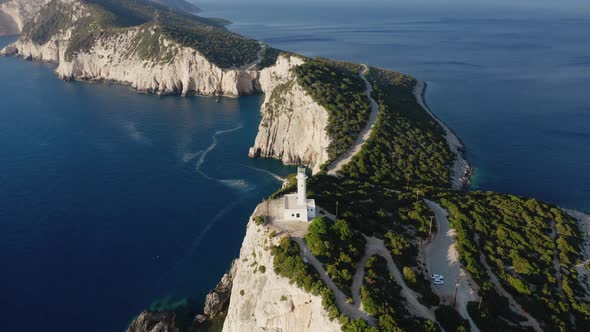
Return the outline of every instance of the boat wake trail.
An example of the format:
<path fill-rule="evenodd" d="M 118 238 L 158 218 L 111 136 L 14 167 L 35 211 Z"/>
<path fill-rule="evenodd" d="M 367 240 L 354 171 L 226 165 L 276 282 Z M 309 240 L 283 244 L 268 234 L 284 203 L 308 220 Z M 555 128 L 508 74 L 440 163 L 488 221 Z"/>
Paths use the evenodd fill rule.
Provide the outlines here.
<path fill-rule="evenodd" d="M 236 127 L 231 129 L 223 130 L 216 131 L 212 137 L 212 141 L 211 145 L 204 150 L 200 152 L 200 156 L 196 164 L 196 171 L 200 171 L 201 167 L 205 161 L 205 160 L 207 156 L 217 145 L 218 141 L 217 137 L 220 135 L 231 132 L 237 131 L 243 128 L 243 127 L 242 123 Z"/>
<path fill-rule="evenodd" d="M 230 188 L 235 189 L 241 191 L 249 191 L 253 189 L 252 187 L 246 180 L 242 179 L 225 179 L 221 180 L 217 180 Z"/>
<path fill-rule="evenodd" d="M 195 153 L 185 153 L 183 157 L 183 161 L 187 162 L 192 160 L 198 157 L 197 161 L 195 165 L 195 170 L 204 177 L 209 180 L 214 181 L 218 181 L 222 182 L 227 180 L 216 179 L 208 175 L 201 170 L 202 166 L 206 160 L 207 156 L 210 152 L 214 150 L 217 145 L 218 141 L 218 136 L 224 134 L 237 131 L 243 128 L 243 124 L 239 124 L 237 127 L 225 130 L 220 130 L 216 131 L 212 137 L 212 142 L 206 149 L 199 151 Z"/>
<path fill-rule="evenodd" d="M 287 179 L 278 175 L 267 170 L 262 169 L 255 167 L 250 166 L 241 164 L 245 167 L 261 172 L 269 175 L 276 179 L 278 181 L 283 182 Z"/>

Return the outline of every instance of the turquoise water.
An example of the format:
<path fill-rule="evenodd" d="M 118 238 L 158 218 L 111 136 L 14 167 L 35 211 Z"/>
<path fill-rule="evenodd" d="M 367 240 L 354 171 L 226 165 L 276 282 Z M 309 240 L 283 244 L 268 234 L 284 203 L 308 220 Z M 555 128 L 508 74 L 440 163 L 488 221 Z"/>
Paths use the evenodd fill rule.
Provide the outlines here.
<path fill-rule="evenodd" d="M 275 47 L 311 56 L 320 56 L 365 63 L 408 73 L 429 83 L 427 100 L 433 111 L 449 125 L 466 143 L 469 161 L 477 167 L 474 188 L 532 196 L 569 207 L 590 210 L 590 95 L 586 91 L 590 83 L 590 45 L 588 35 L 590 24 L 590 11 L 580 9 L 563 2 L 550 9 L 535 9 L 509 6 L 505 7 L 493 1 L 478 1 L 474 8 L 470 2 L 445 2 L 438 5 L 433 2 L 398 2 L 390 5 L 385 2 L 340 3 L 266 4 L 253 3 L 241 4 L 236 1 L 232 5 L 207 3 L 202 5 L 204 15 L 224 17 L 234 21 L 231 29 L 268 43 Z"/>
<path fill-rule="evenodd" d="M 248 217 L 257 203 L 280 187 L 280 182 L 264 171 L 286 176 L 290 170 L 277 161 L 248 159 L 247 152 L 255 137 L 259 119 L 260 96 L 235 99 L 164 97 L 134 93 L 129 88 L 116 85 L 64 82 L 55 77 L 52 65 L 28 62 L 19 59 L 0 57 L 0 208 L 0 259 L 2 266 L 0 277 L 0 311 L 5 318 L 2 331 L 122 331 L 133 316 L 158 299 L 169 296 L 173 298 L 192 297 L 201 300 L 229 267 L 232 259 L 238 256 Z"/>

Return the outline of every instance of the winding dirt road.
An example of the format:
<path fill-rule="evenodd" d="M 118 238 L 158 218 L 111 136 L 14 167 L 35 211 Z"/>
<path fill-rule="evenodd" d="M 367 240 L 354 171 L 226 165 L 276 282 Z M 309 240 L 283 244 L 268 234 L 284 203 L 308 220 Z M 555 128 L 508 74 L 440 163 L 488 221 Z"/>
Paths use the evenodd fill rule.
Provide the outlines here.
<path fill-rule="evenodd" d="M 369 138 L 378 116 L 378 111 L 379 107 L 376 101 L 371 96 L 373 89 L 372 85 L 368 81 L 365 76 L 369 69 L 368 65 L 362 65 L 363 67 L 359 74 L 361 78 L 365 83 L 367 88 L 366 90 L 366 94 L 371 103 L 371 112 L 369 118 L 365 127 L 357 139 L 354 145 L 342 156 L 331 164 L 328 169 L 328 175 L 336 176 L 343 166 L 350 162 L 355 155 L 360 152 L 363 146 Z"/>
<path fill-rule="evenodd" d="M 484 266 L 488 275 L 490 278 L 496 289 L 500 294 L 508 299 L 511 309 L 518 314 L 526 318 L 528 320 L 520 325 L 527 326 L 531 326 L 535 331 L 539 332 L 543 331 L 538 321 L 534 318 L 519 305 L 516 301 L 513 296 L 504 289 L 496 275 L 492 271 L 492 270 L 488 264 L 484 254 L 480 252 L 480 261 Z"/>
<path fill-rule="evenodd" d="M 361 304 L 360 290 L 364 277 L 366 264 L 371 256 L 378 255 L 386 260 L 389 270 L 394 276 L 395 280 L 402 289 L 401 294 L 405 299 L 408 306 L 408 310 L 412 315 L 424 318 L 429 320 L 436 321 L 434 313 L 429 309 L 420 303 L 417 298 L 418 294 L 408 287 L 404 280 L 401 272 L 395 264 L 389 251 L 385 246 L 384 241 L 374 237 L 366 237 L 367 241 L 367 244 L 364 255 L 357 267 L 357 270 L 353 278 L 352 292 L 353 296 L 354 306 L 357 310 L 361 310 Z"/>
<path fill-rule="evenodd" d="M 293 238 L 300 246 L 302 256 L 307 260 L 307 263 L 311 264 L 318 272 L 322 280 L 334 293 L 337 305 L 340 311 L 352 319 L 362 318 L 372 325 L 376 325 L 376 320 L 374 318 L 348 302 L 348 298 L 335 284 L 329 276 L 318 259 L 312 254 L 303 238 L 297 237 Z"/>
<path fill-rule="evenodd" d="M 253 62 L 245 65 L 240 68 L 240 69 L 244 71 L 248 71 L 254 69 L 262 60 L 263 55 L 265 50 L 266 50 L 267 46 L 261 42 L 259 42 L 260 47 L 261 47 L 259 51 L 257 53 L 257 59 Z"/>

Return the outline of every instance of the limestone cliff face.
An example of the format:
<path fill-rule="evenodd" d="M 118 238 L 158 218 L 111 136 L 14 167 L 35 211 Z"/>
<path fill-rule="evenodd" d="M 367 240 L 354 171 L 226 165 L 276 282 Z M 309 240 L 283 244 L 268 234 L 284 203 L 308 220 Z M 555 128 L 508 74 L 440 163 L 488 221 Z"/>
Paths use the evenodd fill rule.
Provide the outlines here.
<path fill-rule="evenodd" d="M 4 55 L 17 55 L 28 59 L 53 62 L 59 64 L 55 72 L 63 79 L 106 80 L 130 85 L 140 91 L 161 94 L 173 94 L 177 93 L 188 94 L 237 96 L 251 94 L 260 90 L 257 70 L 227 69 L 220 68 L 209 61 L 197 51 L 167 39 L 161 32 L 157 23 L 123 29 L 119 29 L 113 32 L 101 34 L 89 48 L 75 52 L 67 49 L 72 41 L 73 28 L 62 29 L 43 44 L 37 44 L 24 35 L 15 43 L 8 46 L 0 51 Z M 81 19 L 90 14 L 84 4 L 70 0 L 60 0 L 67 3 L 72 12 L 72 22 Z"/>
<path fill-rule="evenodd" d="M 11 0 L 0 4 L 0 20 L 10 20 L 15 23 L 15 27 L 16 28 L 5 34 L 17 34 L 21 32 L 25 22 L 27 20 L 37 13 L 41 7 L 48 3 L 51 0 Z"/>
<path fill-rule="evenodd" d="M 239 258 L 235 264 L 236 268 L 228 312 L 223 328 L 223 332 L 262 331 L 283 331 L 288 332 L 321 331 L 325 332 L 340 331 L 340 327 L 337 321 L 330 321 L 327 312 L 323 309 L 321 297 L 309 294 L 295 285 L 289 283 L 289 280 L 276 274 L 273 270 L 273 258 L 270 251 L 270 246 L 278 244 L 280 240 L 277 235 L 274 239 L 269 239 L 269 229 L 264 226 L 258 226 L 251 219 L 242 245 Z"/>
<path fill-rule="evenodd" d="M 266 93 L 264 103 L 261 109 L 262 118 L 254 145 L 249 151 L 250 157 L 260 157 L 281 159 L 284 164 L 304 164 L 310 166 L 314 172 L 319 171 L 321 165 L 328 160 L 327 148 L 331 142 L 325 130 L 328 123 L 328 112 L 311 98 L 297 82 L 291 69 L 305 62 L 300 57 L 289 55 L 291 56 L 280 56 L 275 65 L 261 71 L 259 80 L 262 90 Z"/>

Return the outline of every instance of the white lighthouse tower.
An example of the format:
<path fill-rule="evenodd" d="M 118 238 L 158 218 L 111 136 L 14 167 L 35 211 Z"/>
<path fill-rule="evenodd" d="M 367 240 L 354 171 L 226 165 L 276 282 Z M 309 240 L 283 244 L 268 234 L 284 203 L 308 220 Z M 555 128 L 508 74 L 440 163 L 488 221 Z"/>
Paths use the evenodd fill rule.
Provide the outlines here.
<path fill-rule="evenodd" d="M 306 168 L 300 165 L 297 172 L 297 194 L 284 195 L 284 220 L 295 220 L 307 222 L 311 219 L 315 218 L 316 214 L 315 200 L 311 199 L 307 199 L 307 193 L 306 182 L 307 178 L 306 173 Z"/>
<path fill-rule="evenodd" d="M 300 205 L 304 205 L 307 203 L 306 186 L 307 175 L 306 174 L 306 168 L 302 166 L 298 167 L 297 178 L 297 203 Z"/>

